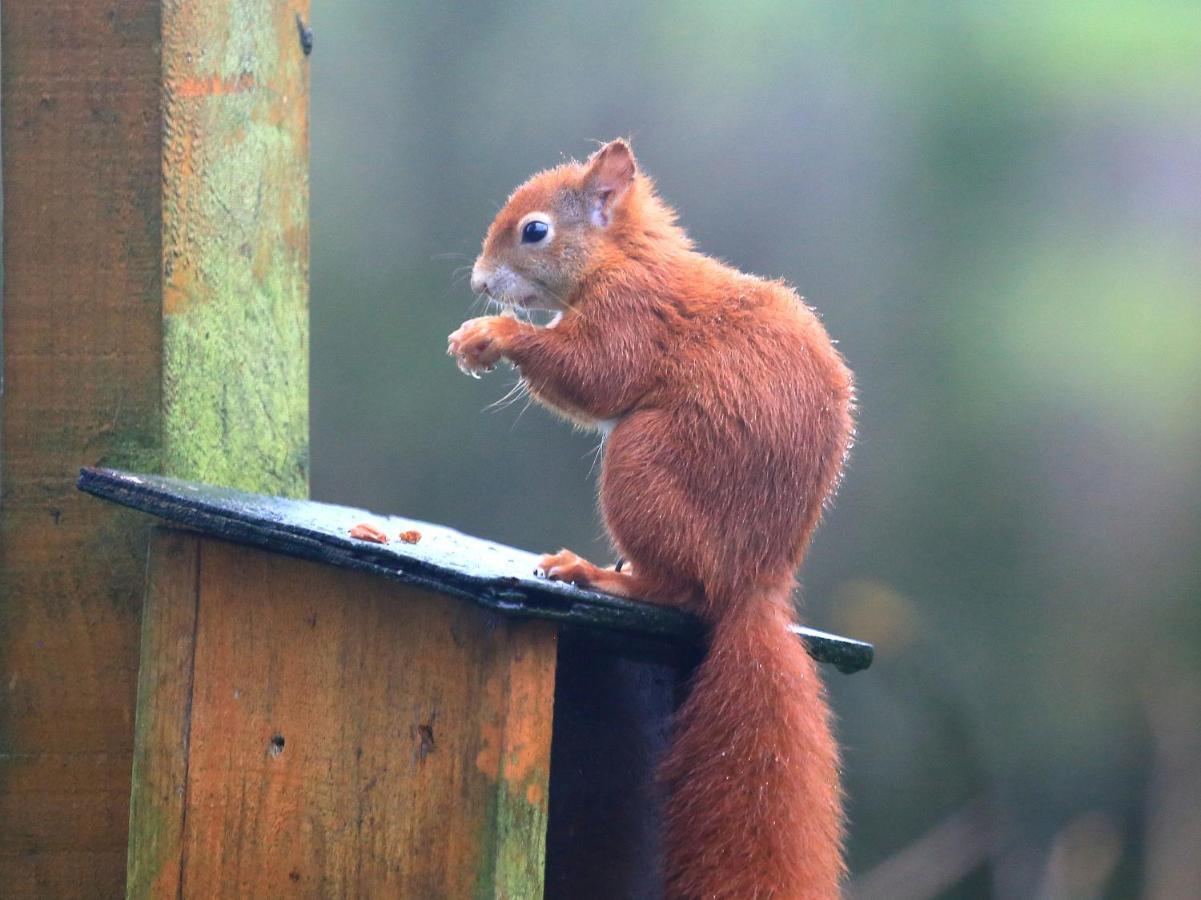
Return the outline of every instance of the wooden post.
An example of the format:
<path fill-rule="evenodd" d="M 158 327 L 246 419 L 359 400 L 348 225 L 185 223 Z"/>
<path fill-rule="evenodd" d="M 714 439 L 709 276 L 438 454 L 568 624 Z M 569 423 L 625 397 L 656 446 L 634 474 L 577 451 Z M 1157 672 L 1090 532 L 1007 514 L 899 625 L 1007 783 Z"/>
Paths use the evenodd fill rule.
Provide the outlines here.
<path fill-rule="evenodd" d="M 534 898 L 542 895 L 556 654 L 556 626 L 549 622 L 508 620 L 475 604 L 369 575 L 178 531 L 160 531 L 153 542 L 144 619 L 130 850 L 129 897 L 301 896 Z"/>
<path fill-rule="evenodd" d="M 301 27 L 308 17 L 308 0 L 125 0 L 104 4 L 67 0 L 40 0 L 0 6 L 0 98 L 3 133 L 4 266 L 2 431 L 0 437 L 0 891 L 6 896 L 114 896 L 124 890 L 139 619 L 146 560 L 145 524 L 129 513 L 87 500 L 73 489 L 80 464 L 120 465 L 295 496 L 307 494 L 308 69 Z"/>

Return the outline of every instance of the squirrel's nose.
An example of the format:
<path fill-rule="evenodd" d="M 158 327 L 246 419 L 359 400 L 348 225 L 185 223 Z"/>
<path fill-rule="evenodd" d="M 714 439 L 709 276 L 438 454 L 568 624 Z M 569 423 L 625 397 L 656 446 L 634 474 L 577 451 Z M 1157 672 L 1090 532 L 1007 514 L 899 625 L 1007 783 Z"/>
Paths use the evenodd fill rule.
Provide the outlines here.
<path fill-rule="evenodd" d="M 470 286 L 473 293 L 477 295 L 481 295 L 489 292 L 489 286 L 486 274 L 477 266 L 473 268 L 470 282 Z"/>

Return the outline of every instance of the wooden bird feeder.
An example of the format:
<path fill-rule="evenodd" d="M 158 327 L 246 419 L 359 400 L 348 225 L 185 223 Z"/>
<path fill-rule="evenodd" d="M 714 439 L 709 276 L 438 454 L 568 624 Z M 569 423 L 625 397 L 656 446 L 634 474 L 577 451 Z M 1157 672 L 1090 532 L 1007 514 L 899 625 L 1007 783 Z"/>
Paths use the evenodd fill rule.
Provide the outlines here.
<path fill-rule="evenodd" d="M 86 468 L 78 481 L 83 490 L 183 526 L 158 530 L 152 540 L 143 613 L 129 845 L 129 895 L 495 897 L 655 896 L 659 893 L 658 796 L 654 772 L 681 685 L 703 639 L 699 622 L 677 610 L 615 598 L 535 577 L 536 556 L 426 523 L 376 516 L 359 510 L 211 487 L 169 478 Z M 798 628 L 812 655 L 849 673 L 868 666 L 872 650 L 865 643 Z M 350 527 L 368 518 L 393 539 L 385 546 L 349 538 Z"/>

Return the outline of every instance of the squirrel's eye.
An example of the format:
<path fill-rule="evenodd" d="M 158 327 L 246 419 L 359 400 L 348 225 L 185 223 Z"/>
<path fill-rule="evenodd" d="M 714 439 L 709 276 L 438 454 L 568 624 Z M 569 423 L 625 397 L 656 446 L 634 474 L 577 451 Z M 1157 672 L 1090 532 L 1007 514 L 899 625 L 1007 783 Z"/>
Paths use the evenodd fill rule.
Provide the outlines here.
<path fill-rule="evenodd" d="M 542 241 L 549 232 L 549 227 L 548 223 L 538 220 L 532 220 L 524 225 L 521 234 L 521 240 L 523 244 L 536 243 Z"/>

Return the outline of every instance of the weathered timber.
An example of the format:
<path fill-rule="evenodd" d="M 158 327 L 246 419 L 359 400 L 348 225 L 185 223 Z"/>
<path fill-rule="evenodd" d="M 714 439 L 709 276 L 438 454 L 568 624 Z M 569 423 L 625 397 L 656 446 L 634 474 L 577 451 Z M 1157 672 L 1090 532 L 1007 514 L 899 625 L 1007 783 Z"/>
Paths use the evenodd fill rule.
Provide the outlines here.
<path fill-rule="evenodd" d="M 162 531 L 154 539 L 145 617 L 130 858 L 130 896 L 350 896 L 535 898 L 542 895 L 556 650 L 553 624 L 509 619 L 469 603 L 365 574 L 283 556 L 186 532 Z"/>
<path fill-rule="evenodd" d="M 163 457 L 167 473 L 227 485 L 304 497 L 308 488 L 308 123 L 309 65 L 297 31 L 297 18 L 307 18 L 309 4 L 263 0 L 170 0 L 163 4 L 163 199 L 162 263 L 163 267 Z"/>
<path fill-rule="evenodd" d="M 130 897 L 166 896 L 174 893 L 181 882 L 182 824 L 184 820 L 197 621 L 200 554 L 199 542 L 192 535 L 162 531 L 153 539 L 147 570 L 145 602 L 142 612 L 142 629 L 130 818 L 140 839 L 129 843 L 127 893 Z"/>
<path fill-rule="evenodd" d="M 297 496 L 307 493 L 307 65 L 295 18 L 308 16 L 308 0 L 285 5 L 258 0 L 131 0 L 115 4 L 41 0 L 0 5 L 0 83 L 4 206 L 3 387 L 0 434 L 0 892 L 5 896 L 114 896 L 124 889 L 139 613 L 145 570 L 146 528 L 127 511 L 86 502 L 72 488 L 80 464 L 116 465 L 196 477 Z"/>

